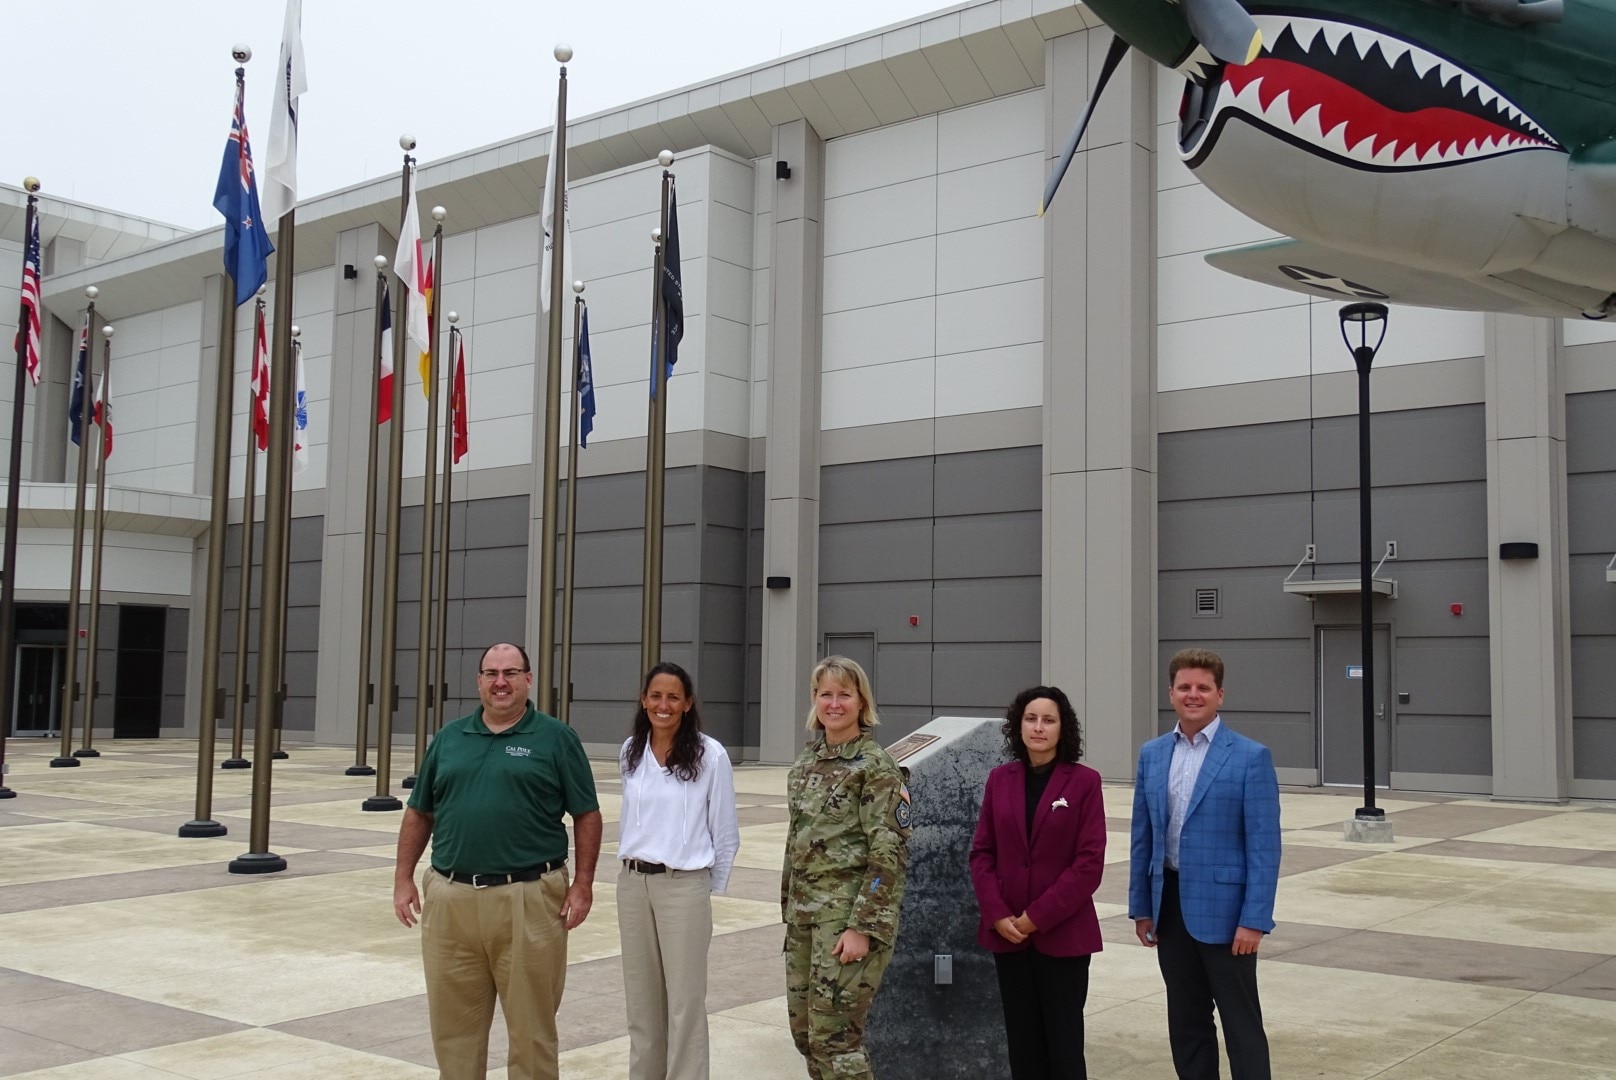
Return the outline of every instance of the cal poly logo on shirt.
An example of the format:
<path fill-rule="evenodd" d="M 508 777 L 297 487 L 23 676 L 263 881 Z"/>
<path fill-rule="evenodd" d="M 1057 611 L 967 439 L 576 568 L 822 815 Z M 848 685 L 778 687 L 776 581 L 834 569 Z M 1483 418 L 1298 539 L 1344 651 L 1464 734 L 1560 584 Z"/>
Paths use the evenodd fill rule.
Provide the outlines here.
<path fill-rule="evenodd" d="M 529 747 L 512 744 L 505 745 L 505 751 L 509 756 L 527 758 L 532 756 L 532 752 Z"/>

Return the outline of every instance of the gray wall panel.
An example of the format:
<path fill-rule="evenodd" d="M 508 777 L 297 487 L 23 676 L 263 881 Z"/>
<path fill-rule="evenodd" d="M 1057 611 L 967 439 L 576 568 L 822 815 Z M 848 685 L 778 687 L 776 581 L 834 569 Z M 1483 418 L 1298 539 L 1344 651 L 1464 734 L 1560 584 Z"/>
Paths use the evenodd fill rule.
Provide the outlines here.
<path fill-rule="evenodd" d="M 1392 732 L 1392 768 L 1400 772 L 1470 775 L 1492 775 L 1492 734 L 1489 708 L 1485 713 L 1471 716 L 1446 715 L 1400 714 Z"/>
<path fill-rule="evenodd" d="M 1486 481 L 1485 412 L 1481 404 L 1443 408 L 1374 413 L 1371 420 L 1372 474 L 1376 488 L 1467 481 Z M 1355 415 L 1317 419 L 1314 442 L 1314 483 L 1318 490 L 1358 488 L 1357 420 Z"/>
<path fill-rule="evenodd" d="M 709 644 L 742 645 L 746 644 L 745 590 L 738 587 L 708 584 L 703 590 L 701 599 L 703 637 Z"/>
<path fill-rule="evenodd" d="M 821 526 L 846 523 L 930 518 L 933 512 L 934 469 L 933 458 L 917 457 L 903 459 L 824 467 L 820 473 Z"/>
<path fill-rule="evenodd" d="M 833 633 L 874 631 L 880 640 L 907 639 L 917 635 L 929 641 L 934 626 L 932 585 L 929 581 L 917 582 L 890 582 L 826 585 L 820 589 L 819 608 L 821 629 Z M 912 615 L 920 618 L 919 627 L 910 627 L 907 620 Z"/>
<path fill-rule="evenodd" d="M 1170 658 L 1181 649 L 1191 647 L 1210 647 L 1225 661 L 1226 706 L 1235 711 L 1309 714 L 1313 711 L 1316 686 L 1313 645 L 1311 639 L 1252 641 L 1227 641 L 1208 638 L 1161 642 L 1158 671 L 1159 707 L 1170 709 L 1167 693 L 1167 671 Z"/>
<path fill-rule="evenodd" d="M 1616 719 L 1616 637 L 1587 635 L 1574 638 L 1572 647 L 1573 669 L 1573 712 L 1576 717 Z"/>
<path fill-rule="evenodd" d="M 960 518 L 938 518 L 935 525 L 933 574 L 936 579 L 1036 575 L 1042 572 L 1041 511 L 999 513 Z"/>
<path fill-rule="evenodd" d="M 748 480 L 745 474 L 726 469 L 709 467 L 702 470 L 702 510 L 708 524 L 743 530 L 748 526 Z"/>
<path fill-rule="evenodd" d="M 1570 560 L 1571 627 L 1573 635 L 1616 635 L 1616 585 L 1606 581 L 1605 572 L 1610 559 L 1609 555 L 1572 556 Z"/>
<path fill-rule="evenodd" d="M 1575 718 L 1573 723 L 1574 763 L 1573 775 L 1578 779 L 1616 780 L 1616 719 L 1580 717 Z"/>
<path fill-rule="evenodd" d="M 1573 394 L 1566 397 L 1567 457 L 1568 471 L 1573 474 L 1589 472 L 1616 472 L 1616 391 Z"/>
<path fill-rule="evenodd" d="M 1277 768 L 1317 768 L 1317 747 L 1316 726 L 1311 712 L 1278 713 L 1232 709 L 1227 711 L 1227 718 L 1232 729 L 1267 746 Z M 1165 715 L 1166 727 L 1162 730 L 1170 730 L 1177 719 L 1169 710 Z"/>
<path fill-rule="evenodd" d="M 939 518 L 957 516 L 1024 511 L 1039 513 L 1042 505 L 1042 449 L 1039 445 L 983 452 L 941 455 L 935 459 L 935 513 Z M 1040 533 L 1035 518 L 1032 530 L 1035 541 Z"/>
<path fill-rule="evenodd" d="M 582 478 L 580 482 L 578 512 L 580 535 L 623 530 L 638 530 L 643 527 L 645 491 L 643 473 L 635 472 Z"/>
<path fill-rule="evenodd" d="M 973 708 L 1002 712 L 1018 692 L 1039 682 L 1041 651 L 1039 642 L 1025 643 L 939 644 L 934 648 L 932 706 L 936 714 L 956 714 L 960 708 Z"/>
<path fill-rule="evenodd" d="M 701 580 L 701 565 L 702 535 L 699 527 L 694 523 L 676 525 L 669 522 L 663 530 L 663 583 L 695 583 Z"/>
<path fill-rule="evenodd" d="M 528 496 L 511 496 L 499 498 L 456 501 L 451 526 L 451 548 L 466 548 L 468 535 L 474 548 L 516 547 L 525 548 L 528 540 L 526 516 L 528 504 Z"/>
<path fill-rule="evenodd" d="M 1159 566 L 1163 569 L 1278 567 L 1283 566 L 1280 577 L 1300 558 L 1312 535 L 1307 499 L 1290 496 L 1264 496 L 1189 503 L 1159 502 Z"/>
<path fill-rule="evenodd" d="M 911 642 L 882 640 L 877 643 L 876 699 L 880 706 L 929 707 L 932 700 L 933 678 L 933 655 L 931 643 L 926 641 Z"/>
<path fill-rule="evenodd" d="M 1157 442 L 1160 473 L 1159 500 L 1169 502 L 1309 491 L 1311 481 L 1309 431 L 1307 423 L 1289 423 L 1162 434 Z"/>
<path fill-rule="evenodd" d="M 577 544 L 577 568 L 575 574 L 575 589 L 581 590 L 615 586 L 632 586 L 637 588 L 643 583 L 643 548 L 641 531 L 615 531 L 611 532 L 580 534 Z M 584 519 L 580 510 L 580 525 Z"/>
<path fill-rule="evenodd" d="M 1389 688 L 1395 693 L 1406 692 L 1411 696 L 1407 706 L 1393 705 L 1394 713 L 1400 718 L 1405 712 L 1437 716 L 1491 716 L 1491 706 L 1489 641 L 1486 637 L 1429 639 L 1409 638 L 1398 633 Z M 1405 772 L 1463 772 L 1475 770 L 1427 768 L 1423 765 L 1399 760 L 1394 767 Z"/>
<path fill-rule="evenodd" d="M 1568 492 L 1567 520 L 1570 552 L 1580 554 L 1599 554 L 1608 562 L 1616 548 L 1616 472 L 1591 472 L 1568 476 Z"/>
<path fill-rule="evenodd" d="M 1001 642 L 1041 642 L 1041 584 L 1039 578 L 1000 578 L 986 581 L 937 582 L 934 588 L 935 615 L 932 636 L 938 643 Z"/>
<path fill-rule="evenodd" d="M 468 558 L 464 552 L 451 560 L 451 572 L 457 561 L 461 569 L 460 580 L 457 584 L 451 574 L 451 584 L 459 585 L 448 592 L 451 597 L 470 598 L 486 598 L 507 596 L 522 591 L 526 573 L 527 551 L 525 545 L 520 547 L 503 547 L 476 551 Z"/>
<path fill-rule="evenodd" d="M 700 581 L 710 585 L 742 586 L 747 582 L 748 572 L 747 536 L 744 530 L 709 523 L 703 532 Z"/>
<path fill-rule="evenodd" d="M 1413 560 L 1487 558 L 1487 507 L 1485 482 L 1478 481 L 1385 490 L 1377 485 L 1372 506 L 1373 557 L 1378 561 L 1386 540 L 1398 540 L 1400 559 Z M 1315 535 L 1320 563 L 1358 564 L 1358 495 L 1354 491 L 1319 492 L 1315 502 Z"/>
<path fill-rule="evenodd" d="M 1221 640 L 1249 638 L 1271 638 L 1284 635 L 1309 636 L 1313 625 L 1312 606 L 1305 598 L 1283 592 L 1282 584 L 1286 570 L 1266 567 L 1246 569 L 1162 570 L 1158 578 L 1158 632 L 1163 639 L 1188 640 L 1211 636 Z M 1220 614 L 1214 619 L 1195 615 L 1196 589 L 1218 588 Z"/>
<path fill-rule="evenodd" d="M 1489 625 L 1488 567 L 1485 559 L 1465 560 L 1456 559 L 1437 562 L 1388 562 L 1379 575 L 1397 580 L 1400 595 L 1396 601 L 1378 600 L 1380 608 L 1395 618 L 1398 637 L 1451 637 L 1466 639 L 1479 634 L 1484 643 Z M 1454 616 L 1450 610 L 1453 603 L 1463 604 L 1463 615 Z M 1357 577 L 1355 566 L 1347 576 Z M 1348 601 L 1356 605 L 1355 596 Z"/>
<path fill-rule="evenodd" d="M 850 582 L 916 581 L 932 579 L 933 524 L 930 519 L 822 525 L 820 532 L 820 579 L 823 584 Z"/>

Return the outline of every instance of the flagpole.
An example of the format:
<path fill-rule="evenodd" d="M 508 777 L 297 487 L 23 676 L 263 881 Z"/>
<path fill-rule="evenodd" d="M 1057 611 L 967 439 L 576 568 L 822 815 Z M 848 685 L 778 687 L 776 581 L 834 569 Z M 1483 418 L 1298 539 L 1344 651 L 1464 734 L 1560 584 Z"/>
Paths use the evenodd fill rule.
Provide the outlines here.
<path fill-rule="evenodd" d="M 572 282 L 575 297 L 573 326 L 572 405 L 569 420 L 566 522 L 564 540 L 560 672 L 558 684 L 558 718 L 570 725 L 570 711 L 572 699 L 571 667 L 573 644 L 573 612 L 575 577 L 578 459 L 581 405 L 580 394 L 582 378 L 581 357 L 581 320 L 585 305 L 583 295 L 585 283 L 580 280 Z"/>
<path fill-rule="evenodd" d="M 211 818 L 215 743 L 218 721 L 223 718 L 224 690 L 219 684 L 220 629 L 228 511 L 230 447 L 233 423 L 233 394 L 237 308 L 234 277 L 228 270 L 220 280 L 220 304 L 208 560 L 204 609 L 202 677 L 202 701 L 198 719 L 197 780 L 194 817 L 176 830 L 181 839 L 227 836 L 228 828 Z M 237 67 L 238 88 L 244 77 L 244 68 Z"/>
<path fill-rule="evenodd" d="M 229 872 L 240 874 L 272 873 L 287 869 L 286 859 L 268 851 L 274 732 L 280 652 L 281 609 L 285 603 L 286 570 L 279 557 L 284 548 L 289 512 L 283 498 L 286 489 L 284 477 L 290 466 L 293 385 L 290 336 L 295 272 L 295 207 L 288 207 L 279 219 L 276 243 L 276 285 L 273 354 L 269 411 L 270 438 L 266 471 L 264 555 L 260 581 L 259 638 L 249 850 L 229 863 Z"/>
<path fill-rule="evenodd" d="M 662 296 L 662 288 L 673 174 L 668 169 L 675 157 L 670 151 L 663 150 L 657 157 L 663 167 L 660 204 L 659 228 L 653 233 L 654 251 L 652 293 L 652 399 L 649 406 L 646 469 L 645 532 L 643 574 L 641 671 L 647 671 L 661 659 L 664 489 L 667 381 L 666 342 L 666 316 Z"/>
<path fill-rule="evenodd" d="M 108 325 L 102 328 L 104 343 L 99 389 L 102 414 L 97 433 L 100 453 L 97 464 L 96 501 L 93 530 L 85 686 L 84 733 L 81 748 L 73 753 L 75 757 L 99 757 L 100 753 L 92 748 L 94 717 L 98 686 L 98 639 L 105 524 L 106 476 L 105 432 L 111 411 L 110 376 L 110 344 L 115 329 Z M 95 407 L 88 392 L 85 399 L 86 411 Z M 88 448 L 81 443 L 81 453 Z"/>
<path fill-rule="evenodd" d="M 446 212 L 442 206 L 435 206 L 431 214 L 436 223 L 433 240 L 433 289 L 430 303 L 428 357 L 426 376 L 427 418 L 423 484 L 419 617 L 418 621 L 415 744 L 414 769 L 402 782 L 403 787 L 413 787 L 425 757 L 428 730 L 433 712 L 428 683 L 432 673 L 431 658 L 436 566 L 434 556 L 436 508 L 438 371 L 438 316 L 441 304 L 441 283 L 443 279 L 443 228 Z"/>
<path fill-rule="evenodd" d="M 567 239 L 565 190 L 566 164 L 566 113 L 568 78 L 566 64 L 574 56 L 570 45 L 558 44 L 552 54 L 560 64 L 556 119 L 551 146 L 553 190 L 544 192 L 551 205 L 551 262 L 546 369 L 545 415 L 542 442 L 544 465 L 541 508 L 542 525 L 539 594 L 539 639 L 536 653 L 538 710 L 553 716 L 556 710 L 555 649 L 556 524 L 558 503 L 561 375 L 562 310 L 565 246 Z"/>
<path fill-rule="evenodd" d="M 246 421 L 245 463 L 241 554 L 239 578 L 235 658 L 232 698 L 232 756 L 220 763 L 221 769 L 234 770 L 250 768 L 251 764 L 243 755 L 245 712 L 250 693 L 246 663 L 249 641 L 249 612 L 251 608 L 251 586 L 257 490 L 257 440 L 256 417 L 259 406 L 259 392 L 253 381 L 250 367 Z M 253 332 L 253 364 L 257 363 L 259 339 L 266 332 L 266 285 L 258 289 Z"/>
<path fill-rule="evenodd" d="M 6 516 L 3 541 L 0 545 L 0 719 L 0 789 L 0 799 L 14 798 L 17 793 L 5 785 L 5 746 L 12 727 L 15 695 L 15 609 L 14 586 L 16 573 L 18 534 L 20 526 L 20 481 L 27 371 L 29 311 L 26 289 L 19 303 L 18 332 L 16 338 L 16 365 L 7 487 Z M 30 176 L 24 179 L 23 188 L 27 192 L 24 237 L 25 278 L 28 255 L 27 248 L 37 226 L 37 193 L 42 186 L 37 178 Z"/>
<path fill-rule="evenodd" d="M 443 453 L 443 515 L 441 519 L 437 574 L 441 595 L 437 601 L 432 691 L 434 732 L 442 729 L 447 698 L 446 677 L 448 585 L 450 562 L 450 546 L 452 531 L 452 492 L 454 437 L 454 373 L 459 346 L 458 312 L 452 311 L 445 316 L 450 325 L 450 345 L 448 359 L 448 379 L 450 402 L 445 411 L 445 425 Z M 434 286 L 434 303 L 439 292 Z"/>
<path fill-rule="evenodd" d="M 347 776 L 372 776 L 376 770 L 366 763 L 369 709 L 375 700 L 375 687 L 372 681 L 372 648 L 376 523 L 376 491 L 379 432 L 379 392 L 382 362 L 382 307 L 385 295 L 385 276 L 388 260 L 386 256 L 378 254 L 373 261 L 376 271 L 372 354 L 373 360 L 369 413 L 366 421 L 368 430 L 366 489 L 362 567 L 362 598 L 357 689 L 355 763 L 344 771 Z"/>
<path fill-rule="evenodd" d="M 68 609 L 69 621 L 62 698 L 62 723 L 60 755 L 49 762 L 51 767 L 78 767 L 80 759 L 72 755 L 72 721 L 74 704 L 79 698 L 77 671 L 80 600 L 84 541 L 84 522 L 88 461 L 87 434 L 89 411 L 87 404 L 90 330 L 94 327 L 97 287 L 92 285 L 85 290 L 88 301 L 80 344 L 84 359 L 85 371 L 79 372 L 77 355 L 74 361 L 75 378 L 81 378 L 80 407 L 77 434 L 79 450 L 76 476 L 69 602 Z"/>
<path fill-rule="evenodd" d="M 386 496 L 386 541 L 384 551 L 381 650 L 379 678 L 378 737 L 375 793 L 362 802 L 362 811 L 401 811 L 404 805 L 390 790 L 393 721 L 398 699 L 396 676 L 400 510 L 401 501 L 404 407 L 404 359 L 408 333 L 402 316 L 407 299 L 403 288 L 394 299 L 396 306 L 393 322 L 394 354 L 390 419 L 388 486 Z M 398 141 L 404 152 L 401 174 L 400 221 L 407 212 L 415 138 L 405 133 Z"/>
<path fill-rule="evenodd" d="M 286 523 L 280 555 L 283 597 L 280 615 L 280 647 L 275 684 L 277 699 L 272 759 L 285 760 L 290 756 L 282 747 L 285 722 L 285 710 L 289 694 L 286 672 L 286 650 L 289 609 L 290 555 L 292 521 L 293 473 L 292 457 L 295 453 L 296 427 L 296 371 L 301 359 L 300 327 L 295 324 L 291 327 L 292 347 L 292 360 L 286 375 L 293 380 L 293 429 L 288 448 L 289 457 L 283 480 L 283 495 Z"/>

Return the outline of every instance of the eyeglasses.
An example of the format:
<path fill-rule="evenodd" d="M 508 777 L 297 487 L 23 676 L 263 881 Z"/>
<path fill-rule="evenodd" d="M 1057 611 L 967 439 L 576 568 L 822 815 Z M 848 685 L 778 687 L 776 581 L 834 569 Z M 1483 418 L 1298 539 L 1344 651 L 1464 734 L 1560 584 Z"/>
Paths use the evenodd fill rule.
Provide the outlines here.
<path fill-rule="evenodd" d="M 492 680 L 502 678 L 507 681 L 513 681 L 519 677 L 529 673 L 529 669 L 483 669 L 478 673 L 483 679 Z"/>

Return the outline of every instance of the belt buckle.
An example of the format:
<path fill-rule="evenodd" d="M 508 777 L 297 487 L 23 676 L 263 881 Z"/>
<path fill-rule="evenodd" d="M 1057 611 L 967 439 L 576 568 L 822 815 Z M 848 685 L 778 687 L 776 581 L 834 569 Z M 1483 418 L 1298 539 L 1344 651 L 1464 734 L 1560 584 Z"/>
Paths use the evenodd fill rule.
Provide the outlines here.
<path fill-rule="evenodd" d="M 479 890 L 488 888 L 493 883 L 487 884 L 480 884 L 478 880 L 482 875 L 474 873 L 471 877 L 471 884 L 473 888 Z M 493 875 L 485 875 L 493 877 Z"/>

